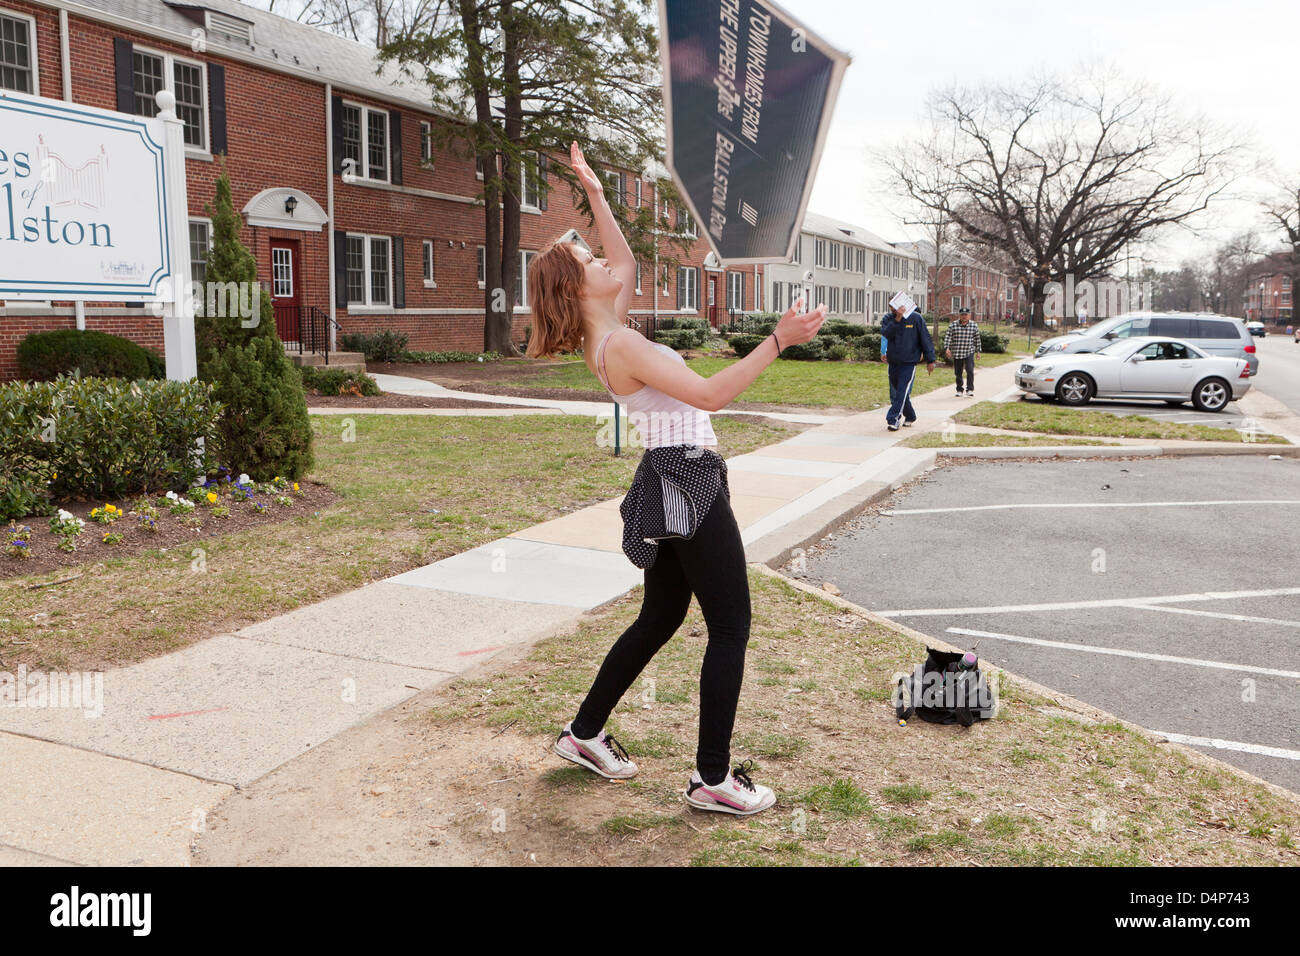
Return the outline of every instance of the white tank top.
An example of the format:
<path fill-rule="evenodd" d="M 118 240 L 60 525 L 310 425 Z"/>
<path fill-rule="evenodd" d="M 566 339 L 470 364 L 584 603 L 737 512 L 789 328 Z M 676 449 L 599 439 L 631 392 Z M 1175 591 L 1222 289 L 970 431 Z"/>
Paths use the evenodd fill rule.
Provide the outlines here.
<path fill-rule="evenodd" d="M 628 395 L 618 395 L 610 389 L 604 363 L 604 350 L 613 330 L 599 342 L 597 353 L 597 365 L 602 384 L 613 398 L 628 407 L 629 423 L 638 428 L 646 449 L 682 445 L 716 446 L 717 442 L 708 413 L 678 400 L 648 385 Z M 684 365 L 685 361 L 678 352 L 660 343 L 652 343 L 655 347 L 665 351 Z"/>

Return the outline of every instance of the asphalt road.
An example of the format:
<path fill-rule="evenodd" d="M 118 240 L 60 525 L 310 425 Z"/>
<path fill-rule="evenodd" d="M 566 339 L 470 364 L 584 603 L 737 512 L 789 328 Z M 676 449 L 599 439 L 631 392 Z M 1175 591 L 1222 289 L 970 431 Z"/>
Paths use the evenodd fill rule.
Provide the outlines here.
<path fill-rule="evenodd" d="M 1281 334 L 1270 334 L 1264 338 L 1255 340 L 1260 358 L 1260 369 L 1254 380 L 1254 386 L 1268 396 L 1284 403 L 1296 414 L 1300 416 L 1300 344 L 1295 343 L 1293 336 Z"/>
<path fill-rule="evenodd" d="M 888 515 L 863 517 L 807 553 L 807 581 L 833 582 L 854 602 L 976 653 L 1007 669 L 1196 747 L 1300 793 L 1300 535 L 1300 461 L 1250 456 L 1120 461 L 982 462 L 943 469 L 894 498 Z"/>

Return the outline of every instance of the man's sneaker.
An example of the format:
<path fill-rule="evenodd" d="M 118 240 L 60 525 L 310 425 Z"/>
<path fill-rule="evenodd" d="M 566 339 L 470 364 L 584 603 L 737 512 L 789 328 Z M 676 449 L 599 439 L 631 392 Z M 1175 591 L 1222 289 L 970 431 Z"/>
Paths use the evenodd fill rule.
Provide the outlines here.
<path fill-rule="evenodd" d="M 686 802 L 695 808 L 743 815 L 751 815 L 769 808 L 776 802 L 776 796 L 770 788 L 753 783 L 749 775 L 753 762 L 748 760 L 733 769 L 722 783 L 712 786 L 705 784 L 697 770 L 693 773 L 685 795 Z"/>
<path fill-rule="evenodd" d="M 554 745 L 554 751 L 562 757 L 585 767 L 609 779 L 626 779 L 635 775 L 638 768 L 618 741 L 603 730 L 592 740 L 580 740 L 573 735 L 570 723 L 565 726 Z"/>
<path fill-rule="evenodd" d="M 897 424 L 887 423 L 888 430 L 895 431 L 899 430 L 900 426 Z"/>
<path fill-rule="evenodd" d="M 956 397 L 960 398 L 961 397 L 965 394 L 963 390 L 961 389 L 957 389 L 956 392 Z"/>
<path fill-rule="evenodd" d="M 911 427 L 916 423 L 913 421 L 905 421 L 902 423 L 903 427 Z"/>

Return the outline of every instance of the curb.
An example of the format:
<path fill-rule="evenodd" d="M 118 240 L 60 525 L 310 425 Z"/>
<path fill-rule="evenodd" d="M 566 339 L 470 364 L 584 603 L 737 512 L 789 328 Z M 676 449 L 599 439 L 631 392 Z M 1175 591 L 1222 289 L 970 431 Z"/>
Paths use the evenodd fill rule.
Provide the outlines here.
<path fill-rule="evenodd" d="M 936 457 L 930 449 L 908 449 L 920 453 L 914 462 L 890 468 L 882 472 L 879 479 L 865 481 L 860 485 L 825 502 L 821 505 L 746 545 L 745 550 L 747 562 L 776 567 L 786 562 L 795 551 L 819 540 L 853 519 L 871 505 L 887 498 L 901 486 L 936 466 Z"/>
<path fill-rule="evenodd" d="M 1209 769 L 1231 773 L 1300 808 L 1300 794 L 1296 793 L 1186 745 L 1174 742 L 1140 725 L 1133 723 L 1085 702 L 987 662 L 988 669 L 1012 678 L 1017 684 L 1039 696 L 1046 697 L 1064 709 L 1104 723 L 1117 723 L 1152 743 L 1179 751 L 1191 761 Z M 883 617 L 846 599 L 785 575 L 765 565 L 750 564 L 754 570 L 851 612 L 873 623 L 900 633 L 919 645 L 945 651 L 961 653 L 965 650 L 936 637 L 923 634 L 895 621 Z"/>

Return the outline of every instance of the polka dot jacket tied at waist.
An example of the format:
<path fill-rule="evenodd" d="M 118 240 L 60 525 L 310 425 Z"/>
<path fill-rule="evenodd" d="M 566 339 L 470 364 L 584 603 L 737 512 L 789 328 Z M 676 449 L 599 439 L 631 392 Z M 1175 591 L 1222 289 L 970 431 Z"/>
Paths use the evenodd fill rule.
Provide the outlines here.
<path fill-rule="evenodd" d="M 653 565 L 659 550 L 658 541 L 668 538 L 692 538 L 712 506 L 720 490 L 730 500 L 725 460 L 712 448 L 690 445 L 674 445 L 648 449 L 641 460 L 630 488 L 620 507 L 624 523 L 622 546 L 625 555 L 639 569 L 648 569 Z"/>

